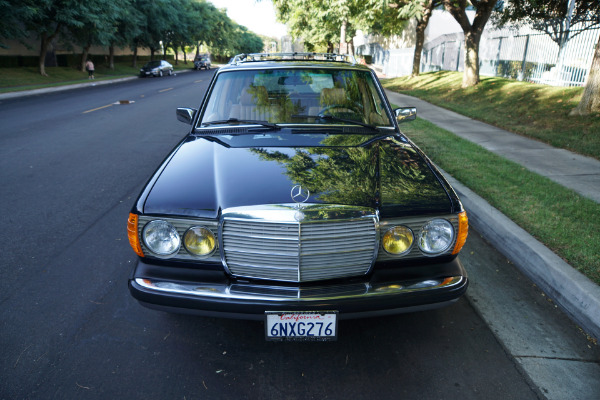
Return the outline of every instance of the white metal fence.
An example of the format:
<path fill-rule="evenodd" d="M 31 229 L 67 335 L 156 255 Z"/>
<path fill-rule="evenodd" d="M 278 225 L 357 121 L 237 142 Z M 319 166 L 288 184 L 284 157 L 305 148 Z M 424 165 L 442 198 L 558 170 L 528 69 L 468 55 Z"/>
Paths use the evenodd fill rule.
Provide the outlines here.
<path fill-rule="evenodd" d="M 504 77 L 557 86 L 583 86 L 587 79 L 600 29 L 590 29 L 583 31 L 571 31 L 570 38 L 562 48 L 547 35 L 542 33 L 520 34 L 513 34 L 509 31 L 492 31 L 481 38 L 479 54 L 481 75 Z M 426 72 L 443 70 L 464 71 L 464 38 L 462 33 L 455 33 L 441 36 L 425 44 L 421 60 L 421 71 Z M 409 75 L 411 73 L 414 48 L 391 50 L 384 50 L 380 45 L 371 43 L 357 48 L 357 53 L 363 55 L 371 55 L 375 64 L 382 65 L 384 74 L 390 77 Z"/>

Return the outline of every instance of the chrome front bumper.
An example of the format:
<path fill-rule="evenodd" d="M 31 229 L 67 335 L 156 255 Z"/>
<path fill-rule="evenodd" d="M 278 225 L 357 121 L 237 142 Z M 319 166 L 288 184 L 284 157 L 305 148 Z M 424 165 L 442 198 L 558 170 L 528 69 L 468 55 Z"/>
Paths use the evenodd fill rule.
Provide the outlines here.
<path fill-rule="evenodd" d="M 172 277 L 158 276 L 150 272 L 152 268 L 134 272 L 129 284 L 132 294 L 144 306 L 165 311 L 223 317 L 249 319 L 263 319 L 265 311 L 307 311 L 338 310 L 340 319 L 385 315 L 426 310 L 445 306 L 457 300 L 467 289 L 468 279 L 460 262 L 457 258 L 447 263 L 439 264 L 433 268 L 437 272 L 434 278 L 403 277 L 396 271 L 382 271 L 362 280 L 352 280 L 328 284 L 296 285 L 222 279 L 182 279 L 181 275 Z M 446 276 L 440 276 L 444 270 L 452 273 Z M 422 268 L 431 270 L 430 265 Z M 140 262 L 141 266 L 148 266 Z"/>
<path fill-rule="evenodd" d="M 301 303 L 305 302 L 365 299 L 380 296 L 392 296 L 418 292 L 437 290 L 450 290 L 464 285 L 466 278 L 462 276 L 456 276 L 443 279 L 428 280 L 406 283 L 401 282 L 389 284 L 373 285 L 366 283 L 312 287 L 308 288 L 244 284 L 217 284 L 203 285 L 137 278 L 134 282 L 145 290 L 168 294 L 176 294 L 206 298 L 227 299 L 233 301 L 263 301 L 282 302 L 295 301 Z"/>

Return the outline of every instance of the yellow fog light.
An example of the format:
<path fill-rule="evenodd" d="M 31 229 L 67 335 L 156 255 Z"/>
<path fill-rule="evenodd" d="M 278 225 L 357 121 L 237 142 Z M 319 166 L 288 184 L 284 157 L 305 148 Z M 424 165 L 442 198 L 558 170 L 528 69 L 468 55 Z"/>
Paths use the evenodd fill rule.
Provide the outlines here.
<path fill-rule="evenodd" d="M 408 227 L 402 226 L 395 226 L 386 232 L 383 237 L 383 247 L 385 251 L 392 255 L 402 255 L 410 251 L 414 240 L 414 236 L 412 231 Z"/>
<path fill-rule="evenodd" d="M 187 251 L 192 254 L 198 256 L 208 256 L 216 249 L 216 239 L 213 233 L 207 228 L 196 226 L 188 229 L 184 236 L 184 245 Z"/>

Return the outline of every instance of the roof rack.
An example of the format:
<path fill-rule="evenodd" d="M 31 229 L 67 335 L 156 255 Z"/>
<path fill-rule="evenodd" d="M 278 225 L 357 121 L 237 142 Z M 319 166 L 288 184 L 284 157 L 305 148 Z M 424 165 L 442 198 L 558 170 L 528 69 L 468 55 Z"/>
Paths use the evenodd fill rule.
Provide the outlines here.
<path fill-rule="evenodd" d="M 291 53 L 261 53 L 239 54 L 234 57 L 233 63 L 244 62 L 271 61 L 319 61 L 342 62 L 353 64 L 357 64 L 356 60 L 353 55 L 347 54 L 321 53 L 302 53 L 295 52 Z"/>

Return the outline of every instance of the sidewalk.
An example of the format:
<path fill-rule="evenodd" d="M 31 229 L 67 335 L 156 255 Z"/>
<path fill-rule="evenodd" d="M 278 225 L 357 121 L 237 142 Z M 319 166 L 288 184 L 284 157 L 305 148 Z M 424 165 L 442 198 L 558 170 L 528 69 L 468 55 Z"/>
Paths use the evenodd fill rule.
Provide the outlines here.
<path fill-rule="evenodd" d="M 450 182 L 459 194 L 468 214 L 470 224 L 479 232 L 551 298 L 579 325 L 592 336 L 600 340 L 600 287 L 576 270 L 480 197 L 456 180 L 449 176 Z M 450 132 L 480 145 L 488 150 L 520 164 L 533 171 L 600 203 L 600 161 L 578 155 L 562 149 L 557 149 L 540 142 L 526 138 L 433 105 L 417 98 L 386 90 L 386 94 L 391 103 L 401 106 L 415 106 L 419 116 Z"/>

